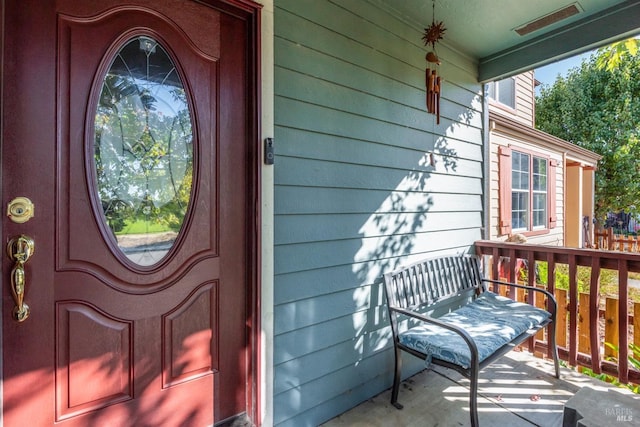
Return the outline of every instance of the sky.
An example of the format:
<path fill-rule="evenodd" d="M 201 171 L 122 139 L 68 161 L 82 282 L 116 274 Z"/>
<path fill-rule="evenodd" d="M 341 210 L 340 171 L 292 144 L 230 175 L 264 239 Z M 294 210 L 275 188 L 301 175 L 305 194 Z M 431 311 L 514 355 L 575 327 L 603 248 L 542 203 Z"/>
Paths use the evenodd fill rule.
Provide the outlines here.
<path fill-rule="evenodd" d="M 550 64 L 546 66 L 535 69 L 535 78 L 543 84 L 551 86 L 556 80 L 558 75 L 566 76 L 567 72 L 571 69 L 579 66 L 583 59 L 587 59 L 593 53 L 598 49 L 594 49 L 583 54 L 578 55 Z M 536 89 L 536 95 L 539 95 L 539 85 Z M 636 35 L 635 38 L 640 38 L 640 35 Z"/>
<path fill-rule="evenodd" d="M 570 69 L 580 66 L 583 59 L 587 59 L 591 55 L 592 51 L 572 57 L 535 69 L 535 78 L 542 83 L 550 87 L 555 81 L 559 75 L 565 76 Z M 536 94 L 539 94 L 539 86 L 536 90 Z"/>

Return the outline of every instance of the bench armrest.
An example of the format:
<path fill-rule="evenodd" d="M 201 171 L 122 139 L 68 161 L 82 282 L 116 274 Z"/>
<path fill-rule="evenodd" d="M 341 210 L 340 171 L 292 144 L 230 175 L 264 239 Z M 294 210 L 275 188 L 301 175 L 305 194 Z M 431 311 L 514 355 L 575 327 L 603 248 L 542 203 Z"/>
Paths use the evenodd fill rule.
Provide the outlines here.
<path fill-rule="evenodd" d="M 471 358 L 471 366 L 477 367 L 479 363 L 477 346 L 469 334 L 463 329 L 457 326 L 444 322 L 432 317 L 423 315 L 419 313 L 403 308 L 390 306 L 390 310 L 427 323 L 430 323 L 449 330 L 461 336 L 461 337 L 469 347 Z"/>
<path fill-rule="evenodd" d="M 542 293 L 547 297 L 551 309 L 550 312 L 554 321 L 556 316 L 557 310 L 557 302 L 554 295 L 547 291 L 547 290 L 535 287 L 508 282 L 490 279 L 482 279 L 483 282 L 505 285 L 524 289 Z"/>

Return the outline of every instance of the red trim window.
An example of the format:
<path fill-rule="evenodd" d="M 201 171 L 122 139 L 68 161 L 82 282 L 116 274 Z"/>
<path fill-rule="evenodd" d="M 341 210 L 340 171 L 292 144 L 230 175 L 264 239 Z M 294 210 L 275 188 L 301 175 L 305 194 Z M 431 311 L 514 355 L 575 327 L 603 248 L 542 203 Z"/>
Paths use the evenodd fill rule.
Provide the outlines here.
<path fill-rule="evenodd" d="M 515 150 L 508 147 L 500 147 L 499 158 L 500 178 L 500 234 L 510 234 L 514 232 L 529 234 L 536 234 L 554 228 L 556 224 L 556 203 L 555 178 L 557 162 L 547 156 L 519 149 Z"/>

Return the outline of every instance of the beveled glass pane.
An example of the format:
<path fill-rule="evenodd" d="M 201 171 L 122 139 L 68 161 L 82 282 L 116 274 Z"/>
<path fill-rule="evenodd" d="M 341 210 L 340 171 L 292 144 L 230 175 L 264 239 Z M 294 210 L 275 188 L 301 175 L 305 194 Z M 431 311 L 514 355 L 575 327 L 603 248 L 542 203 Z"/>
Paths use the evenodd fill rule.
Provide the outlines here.
<path fill-rule="evenodd" d="M 113 233 L 120 249 L 131 261 L 142 266 L 153 265 L 160 261 L 172 247 L 182 227 L 190 201 L 193 171 L 192 120 L 183 84 L 173 62 L 165 49 L 154 38 L 139 36 L 131 39 L 116 53 L 103 81 L 95 117 L 94 159 L 98 194 L 106 222 Z"/>

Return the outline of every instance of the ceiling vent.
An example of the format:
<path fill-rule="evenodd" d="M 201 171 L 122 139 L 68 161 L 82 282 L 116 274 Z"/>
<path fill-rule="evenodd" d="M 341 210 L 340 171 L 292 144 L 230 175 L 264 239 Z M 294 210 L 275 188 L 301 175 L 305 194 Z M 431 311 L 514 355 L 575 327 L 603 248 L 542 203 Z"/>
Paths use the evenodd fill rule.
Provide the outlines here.
<path fill-rule="evenodd" d="M 556 11 L 528 23 L 513 30 L 521 36 L 524 36 L 528 34 L 575 15 L 581 12 L 581 11 L 577 2 Z"/>

